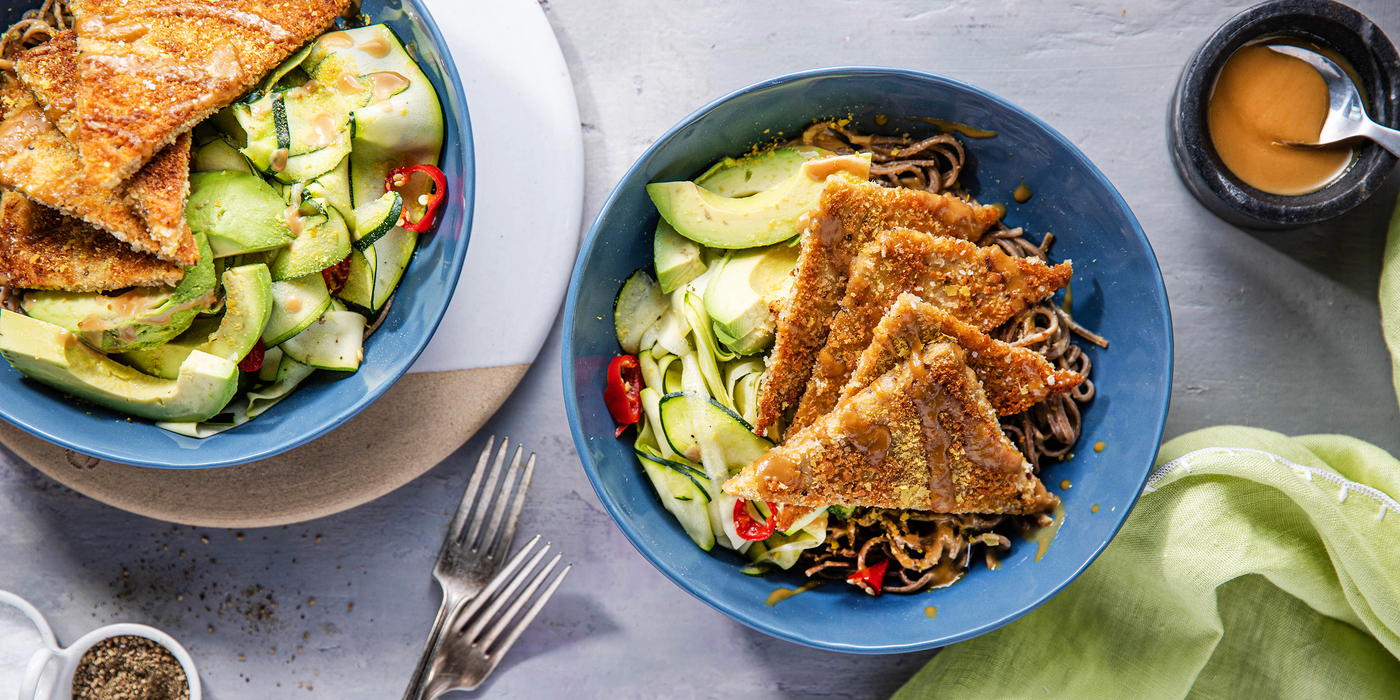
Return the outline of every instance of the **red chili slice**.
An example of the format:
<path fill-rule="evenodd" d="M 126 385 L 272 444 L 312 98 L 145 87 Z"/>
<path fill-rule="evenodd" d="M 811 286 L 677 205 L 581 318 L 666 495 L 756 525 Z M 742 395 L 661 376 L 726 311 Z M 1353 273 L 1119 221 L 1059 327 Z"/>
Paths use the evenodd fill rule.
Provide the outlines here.
<path fill-rule="evenodd" d="M 419 233 L 426 232 L 432 225 L 438 207 L 445 197 L 447 190 L 447 181 L 443 172 L 433 165 L 413 165 L 392 170 L 386 178 L 386 192 L 395 190 L 408 184 L 412 174 L 421 172 L 427 175 L 433 180 L 435 188 L 424 205 L 424 213 L 418 221 L 412 223 L 407 220 L 407 206 L 405 206 L 401 225 L 404 229 Z"/>
<path fill-rule="evenodd" d="M 769 502 L 767 504 L 770 515 L 762 521 L 756 520 L 750 515 L 747 508 L 749 502 L 741 499 L 736 502 L 733 512 L 737 534 L 744 540 L 753 541 L 765 540 L 773 535 L 776 523 L 776 504 Z"/>
<path fill-rule="evenodd" d="M 604 401 L 612 417 L 618 424 L 614 437 L 620 437 L 627 427 L 640 420 L 642 408 L 639 397 L 643 382 L 638 359 L 631 355 L 620 355 L 613 359 L 607 370 L 607 386 L 604 393 Z"/>
<path fill-rule="evenodd" d="M 323 277 L 327 285 L 328 291 L 332 294 L 337 294 L 343 290 L 348 280 L 350 269 L 350 256 L 347 257 L 335 265 L 327 268 L 322 271 Z"/>
<path fill-rule="evenodd" d="M 847 582 L 860 587 L 868 593 L 878 596 L 881 592 L 884 578 L 889 564 L 889 560 L 884 560 L 876 564 L 866 567 L 855 572 L 848 578 Z"/>
<path fill-rule="evenodd" d="M 246 357 L 241 360 L 238 366 L 243 372 L 256 372 L 260 370 L 264 364 L 265 354 L 265 345 L 260 337 L 254 346 L 250 351 Z"/>

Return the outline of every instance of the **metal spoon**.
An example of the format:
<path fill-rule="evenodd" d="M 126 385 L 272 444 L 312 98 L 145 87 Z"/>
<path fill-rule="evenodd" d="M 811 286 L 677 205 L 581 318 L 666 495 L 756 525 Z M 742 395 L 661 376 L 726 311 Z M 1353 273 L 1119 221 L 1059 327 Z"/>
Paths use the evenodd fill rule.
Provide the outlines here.
<path fill-rule="evenodd" d="M 1362 137 L 1370 139 L 1395 155 L 1400 156 L 1400 132 L 1377 124 L 1368 117 L 1362 98 L 1356 86 L 1339 65 L 1328 58 L 1310 50 L 1288 45 L 1269 45 L 1269 49 L 1304 61 L 1313 66 L 1325 80 L 1329 92 L 1330 102 L 1329 112 L 1316 143 L 1286 142 L 1291 146 L 1323 146 L 1356 137 Z"/>

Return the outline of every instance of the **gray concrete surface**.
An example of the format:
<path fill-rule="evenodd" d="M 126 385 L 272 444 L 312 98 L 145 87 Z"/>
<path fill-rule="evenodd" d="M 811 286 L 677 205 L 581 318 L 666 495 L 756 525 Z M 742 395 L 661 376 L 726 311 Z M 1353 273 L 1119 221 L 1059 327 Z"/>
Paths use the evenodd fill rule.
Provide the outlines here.
<path fill-rule="evenodd" d="M 563 46 L 578 92 L 588 159 L 587 222 L 618 178 L 654 137 L 697 106 L 734 88 L 791 70 L 845 63 L 886 64 L 935 71 L 983 86 L 1040 115 L 1086 151 L 1123 193 L 1153 241 L 1171 298 L 1178 354 L 1168 436 L 1220 423 L 1242 423 L 1291 433 L 1346 432 L 1400 454 L 1400 424 L 1375 298 L 1386 219 L 1400 183 L 1395 178 L 1371 202 L 1339 221 L 1287 234 L 1252 234 L 1224 224 L 1196 205 L 1172 172 L 1164 144 L 1164 108 L 1181 65 L 1210 32 L 1245 4 L 1200 1 L 1043 3 L 1012 0 L 943 4 L 859 0 L 769 3 L 554 0 L 543 4 Z M 397 698 L 439 597 L 428 575 L 445 520 L 484 441 L 479 437 L 437 468 L 396 493 L 356 510 L 302 525 L 239 532 L 171 526 L 113 510 L 57 485 L 0 449 L 0 587 L 25 595 L 49 616 L 64 643 L 101 623 L 136 620 L 169 629 L 195 654 L 209 698 Z M 486 431 L 521 439 L 540 454 L 540 469 L 520 531 L 545 533 L 577 563 L 573 576 L 480 694 L 495 697 L 667 698 L 883 697 L 909 677 L 932 653 L 872 658 L 818 652 L 777 641 L 728 620 L 665 581 L 629 545 L 604 514 L 580 470 L 563 413 L 557 326 L 534 369 Z M 1400 39 L 1400 5 L 1387 0 L 1352 3 Z"/>

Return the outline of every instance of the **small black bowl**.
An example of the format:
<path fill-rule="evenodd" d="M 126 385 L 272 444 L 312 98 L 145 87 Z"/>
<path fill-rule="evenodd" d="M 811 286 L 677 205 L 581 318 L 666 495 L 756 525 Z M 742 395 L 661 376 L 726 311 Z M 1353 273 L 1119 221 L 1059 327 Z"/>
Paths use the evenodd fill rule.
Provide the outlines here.
<path fill-rule="evenodd" d="M 1271 0 L 1241 12 L 1218 29 L 1186 64 L 1169 109 L 1169 145 L 1178 174 L 1196 198 L 1216 215 L 1237 226 L 1259 229 L 1286 229 L 1329 219 L 1356 207 L 1376 191 L 1396 164 L 1398 158 L 1370 141 L 1359 143 L 1355 160 L 1341 177 L 1316 192 L 1293 196 L 1271 194 L 1247 185 L 1225 168 L 1206 131 L 1207 104 L 1221 67 L 1236 50 L 1252 40 L 1268 36 L 1292 36 L 1332 48 L 1352 63 L 1368 98 L 1367 112 L 1375 122 L 1393 128 L 1400 128 L 1400 54 L 1379 27 L 1354 9 L 1330 0 Z"/>

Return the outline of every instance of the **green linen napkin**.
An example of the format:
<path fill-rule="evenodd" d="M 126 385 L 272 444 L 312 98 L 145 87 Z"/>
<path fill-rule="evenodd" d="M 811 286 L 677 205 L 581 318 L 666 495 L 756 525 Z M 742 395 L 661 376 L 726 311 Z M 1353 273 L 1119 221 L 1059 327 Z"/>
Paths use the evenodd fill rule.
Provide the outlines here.
<path fill-rule="evenodd" d="M 1314 435 L 1295 437 L 1244 427 L 1221 427 L 1194 432 L 1163 444 L 1149 487 L 1116 539 L 1083 575 L 1052 600 L 1008 627 L 945 649 L 897 693 L 894 699 L 1127 698 L 1345 698 L 1400 698 L 1400 503 L 1400 463 L 1381 449 L 1343 435 Z M 1380 292 L 1384 335 L 1393 355 L 1396 387 L 1400 387 L 1400 206 L 1390 228 Z"/>

